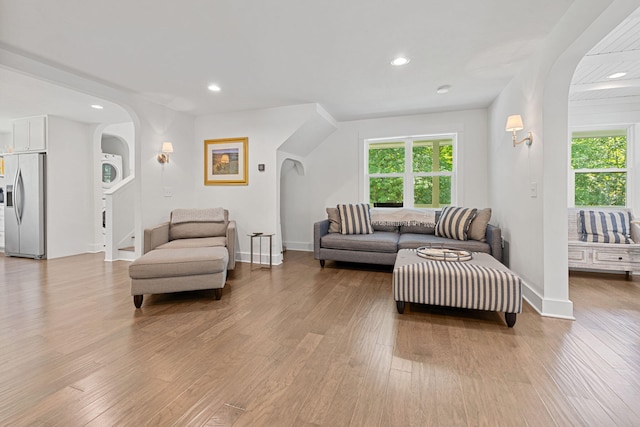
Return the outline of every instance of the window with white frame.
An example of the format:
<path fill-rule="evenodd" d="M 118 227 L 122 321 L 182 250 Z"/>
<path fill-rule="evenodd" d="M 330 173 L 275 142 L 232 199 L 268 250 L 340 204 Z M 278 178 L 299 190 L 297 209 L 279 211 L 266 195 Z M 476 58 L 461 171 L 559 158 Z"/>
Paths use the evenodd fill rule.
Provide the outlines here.
<path fill-rule="evenodd" d="M 365 155 L 366 175 L 365 192 L 368 202 L 372 205 L 378 207 L 438 207 L 455 204 L 456 161 L 456 134 L 447 134 L 388 139 L 373 139 L 365 140 Z"/>
<path fill-rule="evenodd" d="M 625 207 L 629 204 L 629 194 L 628 187 L 630 171 L 628 164 L 630 144 L 629 143 L 629 128 L 619 128 L 583 131 L 574 131 L 571 138 L 570 181 L 569 194 L 574 206 L 596 206 L 600 207 L 615 206 Z"/>

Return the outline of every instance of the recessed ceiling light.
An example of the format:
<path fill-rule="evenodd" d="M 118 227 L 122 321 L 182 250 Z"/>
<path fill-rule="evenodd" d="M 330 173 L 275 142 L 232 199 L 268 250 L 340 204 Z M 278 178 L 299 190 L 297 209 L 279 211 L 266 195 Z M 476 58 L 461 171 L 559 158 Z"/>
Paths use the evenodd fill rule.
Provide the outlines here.
<path fill-rule="evenodd" d="M 100 105 L 96 104 L 92 104 L 94 105 L 91 105 L 91 108 L 99 110 L 102 110 L 104 107 Z"/>
<path fill-rule="evenodd" d="M 628 73 L 625 72 L 618 72 L 613 74 L 607 77 L 610 79 L 615 79 L 623 77 Z"/>
<path fill-rule="evenodd" d="M 212 84 L 208 86 L 208 90 L 212 91 L 213 92 L 217 92 L 221 91 L 221 89 L 218 85 Z"/>
<path fill-rule="evenodd" d="M 436 91 L 437 94 L 445 94 L 449 92 L 451 88 L 451 85 L 443 85 L 439 87 L 438 87 Z"/>
<path fill-rule="evenodd" d="M 397 57 L 391 61 L 391 64 L 395 66 L 400 66 L 408 64 L 411 61 L 407 58 L 401 57 Z"/>

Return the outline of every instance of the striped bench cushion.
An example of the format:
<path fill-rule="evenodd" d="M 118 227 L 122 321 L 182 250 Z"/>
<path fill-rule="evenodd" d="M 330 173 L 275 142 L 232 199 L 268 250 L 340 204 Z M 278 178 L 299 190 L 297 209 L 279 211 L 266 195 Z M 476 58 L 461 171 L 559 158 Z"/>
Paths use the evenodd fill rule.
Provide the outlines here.
<path fill-rule="evenodd" d="M 622 211 L 614 212 L 610 212 L 587 210 L 589 211 L 580 210 L 579 215 L 580 221 L 582 226 L 581 231 L 581 240 L 585 242 L 613 243 L 626 244 L 633 243 L 630 237 L 630 213 Z"/>
<path fill-rule="evenodd" d="M 400 301 L 444 306 L 495 311 L 510 313 L 520 313 L 522 309 L 522 283 L 520 278 L 514 274 L 496 269 L 463 262 L 452 262 L 432 261 L 401 266 L 394 269 L 393 274 L 393 287 L 395 300 Z"/>

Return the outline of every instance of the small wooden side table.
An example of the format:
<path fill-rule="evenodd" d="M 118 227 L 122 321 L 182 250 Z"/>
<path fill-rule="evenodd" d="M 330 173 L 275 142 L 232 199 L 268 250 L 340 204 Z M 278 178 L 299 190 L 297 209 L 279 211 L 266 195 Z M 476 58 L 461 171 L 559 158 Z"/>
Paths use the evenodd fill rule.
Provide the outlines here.
<path fill-rule="evenodd" d="M 254 238 L 258 238 L 259 242 L 259 254 L 258 264 L 264 269 L 272 269 L 272 238 L 274 235 L 274 233 L 256 233 L 247 234 L 250 238 L 251 265 L 253 269 L 254 257 Z M 262 267 L 262 238 L 268 238 L 269 242 L 269 252 L 268 256 L 269 266 L 267 267 Z"/>

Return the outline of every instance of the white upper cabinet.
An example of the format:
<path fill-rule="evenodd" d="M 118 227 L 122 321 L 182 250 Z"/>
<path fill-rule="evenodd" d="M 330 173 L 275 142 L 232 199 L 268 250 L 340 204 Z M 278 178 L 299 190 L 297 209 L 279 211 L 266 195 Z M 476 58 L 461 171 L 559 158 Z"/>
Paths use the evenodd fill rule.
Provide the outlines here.
<path fill-rule="evenodd" d="M 23 152 L 34 151 L 36 152 L 45 151 L 47 147 L 47 127 L 46 116 L 39 116 L 28 118 L 15 120 L 13 123 L 13 152 Z"/>

